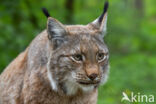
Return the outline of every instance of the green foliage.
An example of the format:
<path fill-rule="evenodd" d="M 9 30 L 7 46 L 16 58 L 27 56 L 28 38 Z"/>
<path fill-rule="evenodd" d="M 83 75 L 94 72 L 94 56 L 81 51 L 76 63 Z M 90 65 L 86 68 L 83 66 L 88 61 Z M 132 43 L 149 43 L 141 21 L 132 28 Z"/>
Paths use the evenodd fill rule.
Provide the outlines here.
<path fill-rule="evenodd" d="M 99 88 L 99 97 L 98 104 L 121 104 L 122 91 L 129 91 L 140 92 L 144 94 L 156 94 L 156 86 L 155 82 L 156 78 L 155 74 L 156 72 L 155 67 L 156 69 L 156 40 L 155 42 L 156 36 L 156 10 L 155 3 L 156 5 L 156 0 L 109 0 L 110 4 L 108 15 L 108 31 L 107 35 L 104 39 L 108 45 L 110 52 L 110 62 L 111 66 L 110 77 L 107 84 Z M 103 7 L 104 0 L 73 0 L 72 9 L 66 5 L 67 0 L 11 0 L 1 0 L 0 3 L 0 41 L 0 72 L 21 52 L 27 47 L 36 35 L 46 28 L 46 18 L 43 14 L 41 10 L 42 7 L 47 7 L 53 17 L 56 18 L 62 22 L 66 24 L 86 24 L 92 21 L 100 15 L 102 11 Z"/>

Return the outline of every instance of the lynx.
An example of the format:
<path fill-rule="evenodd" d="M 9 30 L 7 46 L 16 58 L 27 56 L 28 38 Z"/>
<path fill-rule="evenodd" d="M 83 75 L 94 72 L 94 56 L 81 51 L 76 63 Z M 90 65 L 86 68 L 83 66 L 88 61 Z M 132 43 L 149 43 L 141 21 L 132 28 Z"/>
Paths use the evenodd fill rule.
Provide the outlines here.
<path fill-rule="evenodd" d="M 108 6 L 108 2 L 106 2 L 104 8 L 102 15 L 100 16 L 94 21 L 86 25 L 64 25 L 56 19 L 52 18 L 46 9 L 43 9 L 44 14 L 47 16 L 47 29 L 45 30 L 36 37 L 26 49 L 26 50 L 18 55 L 6 68 L 0 76 L 0 104 L 96 104 L 97 102 L 98 91 L 98 87 L 106 82 L 108 76 L 109 70 L 109 56 L 108 49 L 106 45 L 103 40 L 104 35 L 106 34 L 107 12 Z"/>

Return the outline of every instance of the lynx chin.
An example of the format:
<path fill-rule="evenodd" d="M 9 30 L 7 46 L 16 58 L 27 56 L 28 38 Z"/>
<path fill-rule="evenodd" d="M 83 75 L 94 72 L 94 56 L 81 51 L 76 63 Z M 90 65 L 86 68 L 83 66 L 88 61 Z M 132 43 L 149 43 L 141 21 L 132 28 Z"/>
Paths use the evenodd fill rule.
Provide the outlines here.
<path fill-rule="evenodd" d="M 47 10 L 44 7 L 43 11 L 47 18 L 47 28 L 36 37 L 26 49 L 26 50 L 18 55 L 6 68 L 0 76 L 0 104 L 96 104 L 97 102 L 98 90 L 97 92 L 98 87 L 106 82 L 109 72 L 109 54 L 108 49 L 103 39 L 106 33 L 107 16 L 108 2 L 105 2 L 103 13 L 96 19 L 92 22 L 86 25 L 65 25 L 55 19 L 51 17 Z"/>

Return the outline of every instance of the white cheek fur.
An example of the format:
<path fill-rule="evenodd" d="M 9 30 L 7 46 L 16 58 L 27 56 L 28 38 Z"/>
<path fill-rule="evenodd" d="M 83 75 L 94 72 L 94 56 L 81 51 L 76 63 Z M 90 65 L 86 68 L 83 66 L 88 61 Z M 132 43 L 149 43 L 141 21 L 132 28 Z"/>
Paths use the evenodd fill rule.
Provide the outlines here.
<path fill-rule="evenodd" d="M 50 71 L 48 69 L 48 77 L 50 81 L 51 86 L 54 91 L 57 91 L 57 86 L 56 82 L 52 77 L 52 75 Z"/>
<path fill-rule="evenodd" d="M 110 65 L 108 65 L 108 66 L 105 73 L 103 74 L 100 85 L 102 85 L 106 83 L 109 76 Z"/>
<path fill-rule="evenodd" d="M 74 77 L 76 74 L 73 72 L 71 72 L 68 76 L 67 75 L 65 79 L 67 80 L 65 84 L 67 91 L 67 95 L 73 95 L 77 92 L 79 87 L 77 83 L 76 82 L 75 78 Z"/>
<path fill-rule="evenodd" d="M 49 64 L 50 66 L 50 58 L 47 65 L 47 69 L 48 73 L 47 72 L 48 78 L 50 81 L 51 86 L 54 91 L 57 91 L 58 87 L 57 89 L 57 84 L 55 80 L 54 80 L 52 75 L 50 71 Z"/>

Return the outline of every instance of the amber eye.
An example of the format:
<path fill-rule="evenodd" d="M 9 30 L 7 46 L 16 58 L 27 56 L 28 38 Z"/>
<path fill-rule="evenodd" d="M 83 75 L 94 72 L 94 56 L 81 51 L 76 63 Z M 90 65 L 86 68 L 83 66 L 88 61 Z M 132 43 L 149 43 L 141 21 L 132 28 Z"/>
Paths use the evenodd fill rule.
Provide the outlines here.
<path fill-rule="evenodd" d="M 83 61 L 83 56 L 80 54 L 76 54 L 72 56 L 72 60 L 73 59 L 76 61 L 80 61 L 78 62 Z"/>
<path fill-rule="evenodd" d="M 97 56 L 97 60 L 101 62 L 101 61 L 105 60 L 106 57 L 104 53 L 98 53 Z"/>

